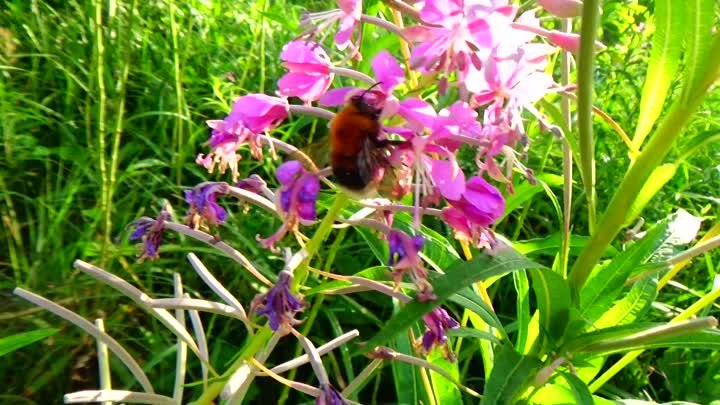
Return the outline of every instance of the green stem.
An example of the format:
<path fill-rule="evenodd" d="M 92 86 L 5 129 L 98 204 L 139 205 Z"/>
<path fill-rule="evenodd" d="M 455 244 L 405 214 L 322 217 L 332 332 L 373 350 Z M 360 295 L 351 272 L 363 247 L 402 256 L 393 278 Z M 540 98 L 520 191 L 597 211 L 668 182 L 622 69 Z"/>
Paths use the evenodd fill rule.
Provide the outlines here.
<path fill-rule="evenodd" d="M 100 211 L 103 218 L 103 236 L 101 244 L 101 266 L 105 267 L 106 259 L 105 255 L 110 241 L 111 213 L 110 202 L 108 201 L 109 193 L 109 185 L 106 158 L 106 142 L 105 138 L 106 130 L 106 121 L 107 97 L 104 77 L 105 71 L 105 48 L 103 32 L 103 1 L 95 0 L 95 11 L 94 25 L 95 33 L 96 77 L 98 89 L 97 124 L 98 154 L 101 183 Z"/>
<path fill-rule="evenodd" d="M 599 0 L 586 0 L 583 6 L 580 51 L 578 62 L 578 99 L 577 104 L 579 145 L 584 187 L 588 206 L 588 219 L 590 234 L 594 235 L 596 227 L 596 200 L 595 179 L 594 142 L 592 109 L 593 95 L 593 85 L 595 61 L 594 57 L 596 33 L 598 28 L 599 6 Z"/>
<path fill-rule="evenodd" d="M 561 107 L 563 119 L 565 127 L 568 132 L 564 134 L 563 145 L 563 226 L 562 243 L 560 255 L 560 266 L 562 277 L 567 278 L 568 259 L 569 257 L 571 218 L 572 210 L 572 191 L 573 159 L 571 147 L 569 142 L 566 138 L 571 136 L 572 124 L 570 105 L 570 99 L 564 96 L 561 100 Z M 567 86 L 570 82 L 570 78 L 571 62 L 569 53 L 563 52 L 561 58 L 561 78 L 563 86 Z M 572 19 L 564 19 L 562 22 L 562 30 L 565 32 L 572 32 Z"/>
<path fill-rule="evenodd" d="M 182 83 L 182 73 L 180 59 L 180 53 L 178 27 L 175 16 L 176 12 L 176 6 L 174 0 L 169 0 L 170 25 L 173 48 L 173 61 L 176 101 L 176 124 L 174 127 L 173 144 L 173 148 L 176 152 L 174 164 L 177 184 L 181 184 L 181 179 L 182 169 L 184 164 L 183 160 L 184 142 L 183 136 L 184 128 L 184 97 Z"/>
<path fill-rule="evenodd" d="M 304 249 L 307 255 L 302 264 L 295 270 L 291 288 L 292 293 L 297 293 L 300 287 L 305 281 L 307 277 L 309 264 L 313 257 L 318 251 L 320 247 L 331 231 L 336 218 L 349 201 L 348 195 L 343 192 L 339 192 L 335 196 L 333 204 L 329 209 L 320 225 L 310 241 L 306 245 Z"/>
<path fill-rule="evenodd" d="M 604 214 L 598 227 L 599 232 L 594 233 L 573 266 L 570 276 L 571 284 L 575 291 L 579 291 L 583 286 L 595 265 L 622 227 L 632 204 L 652 172 L 662 161 L 688 122 L 703 100 L 706 90 L 710 86 L 720 70 L 720 59 L 716 59 L 706 72 L 706 76 L 701 82 L 703 86 L 698 86 L 693 94 L 686 100 L 677 99 L 660 124 L 655 133 L 627 172 Z M 713 44 L 712 54 L 720 54 L 720 37 Z"/>
<path fill-rule="evenodd" d="M 219 377 L 217 381 L 212 382 L 199 398 L 188 405 L 209 405 L 215 403 L 214 401 L 220 394 L 227 382 L 234 372 L 238 370 L 248 359 L 256 355 L 268 342 L 275 333 L 266 325 L 252 338 L 240 355 L 226 371 Z"/>

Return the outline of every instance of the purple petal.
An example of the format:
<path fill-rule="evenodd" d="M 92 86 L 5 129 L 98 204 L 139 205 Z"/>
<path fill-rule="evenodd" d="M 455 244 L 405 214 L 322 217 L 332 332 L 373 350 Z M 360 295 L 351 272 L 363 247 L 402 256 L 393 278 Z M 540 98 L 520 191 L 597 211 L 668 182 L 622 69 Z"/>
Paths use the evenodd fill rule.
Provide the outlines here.
<path fill-rule="evenodd" d="M 296 178 L 302 174 L 305 170 L 303 166 L 300 162 L 295 160 L 291 160 L 283 163 L 278 168 L 276 172 L 276 178 L 283 186 L 287 186 L 291 184 Z"/>

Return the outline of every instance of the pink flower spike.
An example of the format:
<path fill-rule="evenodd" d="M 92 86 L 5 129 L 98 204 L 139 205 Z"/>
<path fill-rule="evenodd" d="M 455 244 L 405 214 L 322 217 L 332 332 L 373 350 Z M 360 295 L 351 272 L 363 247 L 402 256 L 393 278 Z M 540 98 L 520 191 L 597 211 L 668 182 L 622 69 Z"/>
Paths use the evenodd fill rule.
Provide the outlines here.
<path fill-rule="evenodd" d="M 547 37 L 548 41 L 568 52 L 576 54 L 580 52 L 580 35 L 575 33 L 566 33 L 558 31 L 550 31 Z M 595 45 L 594 47 L 596 51 L 601 51 L 606 49 L 605 45 L 599 41 L 595 41 Z"/>
<path fill-rule="evenodd" d="M 581 14 L 583 5 L 581 1 L 577 0 L 537 0 L 538 4 L 551 14 L 561 18 L 573 18 L 578 16 Z"/>
<path fill-rule="evenodd" d="M 275 128 L 288 117 L 289 104 L 286 99 L 270 96 L 263 94 L 251 94 L 241 97 L 236 100 L 231 111 L 230 116 L 237 116 L 247 127 L 251 131 L 255 133 L 263 133 L 271 130 Z"/>
<path fill-rule="evenodd" d="M 380 88 L 387 93 L 391 92 L 393 88 L 405 81 L 405 75 L 403 70 L 397 61 L 392 56 L 388 51 L 382 51 L 373 58 L 371 65 L 377 79 L 380 84 Z"/>

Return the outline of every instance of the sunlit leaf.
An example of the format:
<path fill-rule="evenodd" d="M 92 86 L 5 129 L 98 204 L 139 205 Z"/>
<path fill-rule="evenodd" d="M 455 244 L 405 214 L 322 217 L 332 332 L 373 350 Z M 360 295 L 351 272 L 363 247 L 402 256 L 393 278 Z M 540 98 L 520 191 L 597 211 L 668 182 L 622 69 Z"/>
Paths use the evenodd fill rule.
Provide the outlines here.
<path fill-rule="evenodd" d="M 541 365 L 540 361 L 532 357 L 519 354 L 509 345 L 502 345 L 496 353 L 495 361 L 495 365 L 491 374 L 488 379 L 484 390 L 483 405 L 500 405 L 511 404 L 514 398 L 519 394 L 523 392 L 526 387 L 526 383 L 533 377 Z"/>
<path fill-rule="evenodd" d="M 532 280 L 532 288 L 535 293 L 539 316 L 541 335 L 545 335 L 549 339 L 551 344 L 560 340 L 564 334 L 570 317 L 571 299 L 571 294 L 567 281 L 558 274 L 548 269 L 543 270 L 533 269 L 528 270 Z"/>
<path fill-rule="evenodd" d="M 680 2 L 669 0 L 657 0 L 655 4 L 655 30 L 646 78 L 643 88 L 637 127 L 633 139 L 633 146 L 638 150 L 661 112 L 668 90 L 678 71 L 685 34 L 685 20 L 687 7 Z"/>
<path fill-rule="evenodd" d="M 493 256 L 486 255 L 478 256 L 467 262 L 461 261 L 448 269 L 445 274 L 433 279 L 434 293 L 437 297 L 437 300 L 426 302 L 413 301 L 408 304 L 387 322 L 379 332 L 369 340 L 367 344 L 360 349 L 364 352 L 370 351 L 375 347 L 383 344 L 398 334 L 404 332 L 425 314 L 441 304 L 453 295 L 461 291 L 479 280 L 485 280 L 491 277 L 497 276 L 521 269 L 536 268 L 543 267 L 526 258 L 508 247 L 499 249 Z M 467 297 L 461 297 L 467 300 L 472 301 Z"/>

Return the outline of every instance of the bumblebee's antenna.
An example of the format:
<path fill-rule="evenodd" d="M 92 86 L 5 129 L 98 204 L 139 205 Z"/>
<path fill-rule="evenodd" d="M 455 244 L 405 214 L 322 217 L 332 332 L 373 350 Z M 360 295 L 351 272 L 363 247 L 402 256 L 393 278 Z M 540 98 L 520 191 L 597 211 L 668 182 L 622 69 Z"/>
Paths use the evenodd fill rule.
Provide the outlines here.
<path fill-rule="evenodd" d="M 369 87 L 365 90 L 363 92 L 361 95 L 361 97 L 363 97 L 374 88 L 382 84 L 382 83 L 380 80 Z"/>

